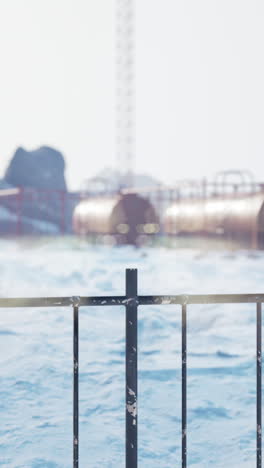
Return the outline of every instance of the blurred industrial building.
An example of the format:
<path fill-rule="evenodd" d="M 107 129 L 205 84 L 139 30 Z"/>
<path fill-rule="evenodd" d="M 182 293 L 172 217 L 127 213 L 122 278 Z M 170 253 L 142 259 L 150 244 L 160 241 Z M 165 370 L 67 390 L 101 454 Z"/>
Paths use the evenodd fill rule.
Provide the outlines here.
<path fill-rule="evenodd" d="M 264 248 L 264 183 L 255 182 L 249 171 L 225 171 L 218 173 L 213 181 L 201 180 L 187 180 L 175 182 L 172 187 L 162 185 L 146 176 L 140 178 L 141 185 L 128 188 L 118 179 L 103 177 L 88 179 L 80 191 L 72 192 L 68 191 L 64 175 L 64 158 L 59 152 L 47 147 L 42 147 L 35 151 L 28 152 L 21 148 L 17 150 L 8 167 L 0 186 L 0 236 L 48 235 L 75 235 L 84 237 L 88 240 L 116 245 L 125 244 L 144 245 L 154 239 L 198 238 L 231 240 L 255 248 Z"/>

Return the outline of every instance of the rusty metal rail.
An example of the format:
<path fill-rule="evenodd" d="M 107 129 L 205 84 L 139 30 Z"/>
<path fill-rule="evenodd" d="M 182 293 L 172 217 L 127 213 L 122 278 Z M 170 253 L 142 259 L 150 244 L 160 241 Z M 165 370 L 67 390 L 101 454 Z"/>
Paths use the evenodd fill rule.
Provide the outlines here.
<path fill-rule="evenodd" d="M 256 468 L 262 468 L 262 304 L 264 300 L 264 294 L 190 295 L 172 295 L 142 296 L 137 294 L 137 269 L 126 269 L 126 296 L 120 296 L 63 297 L 35 298 L 0 298 L 0 308 L 51 307 L 60 307 L 71 306 L 73 310 L 73 468 L 79 468 L 79 308 L 83 306 L 124 306 L 126 310 L 126 379 L 125 383 L 126 393 L 126 468 L 137 468 L 138 449 L 137 445 L 138 439 L 137 432 L 138 422 L 137 401 L 138 397 L 137 386 L 138 382 L 137 367 L 137 338 L 138 316 L 138 306 L 149 305 L 165 305 L 170 304 L 181 305 L 182 315 L 182 459 L 181 468 L 187 468 L 187 306 L 191 304 L 247 304 L 256 304 Z M 82 466 L 87 466 L 85 459 Z"/>

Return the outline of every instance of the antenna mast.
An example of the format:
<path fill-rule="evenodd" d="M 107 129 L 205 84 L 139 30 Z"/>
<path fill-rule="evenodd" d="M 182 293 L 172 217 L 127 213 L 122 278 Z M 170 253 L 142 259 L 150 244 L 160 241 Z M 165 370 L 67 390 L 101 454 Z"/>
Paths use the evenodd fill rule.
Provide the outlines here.
<path fill-rule="evenodd" d="M 116 92 L 117 128 L 117 167 L 121 174 L 123 181 L 123 185 L 131 187 L 133 184 L 134 162 L 135 156 L 135 132 L 134 115 L 135 111 L 134 100 L 135 100 L 134 87 L 134 0 L 116 0 L 116 13 L 117 17 L 116 26 L 116 76 L 117 88 Z"/>

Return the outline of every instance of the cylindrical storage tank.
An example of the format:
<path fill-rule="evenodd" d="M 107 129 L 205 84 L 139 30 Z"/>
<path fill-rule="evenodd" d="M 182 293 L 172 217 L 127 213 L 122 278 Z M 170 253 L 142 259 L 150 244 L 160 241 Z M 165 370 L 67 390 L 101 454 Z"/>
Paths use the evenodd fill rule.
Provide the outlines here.
<path fill-rule="evenodd" d="M 76 234 L 86 235 L 91 234 L 106 235 L 110 235 L 114 236 L 118 243 L 136 244 L 139 237 L 143 235 L 154 234 L 159 231 L 159 222 L 158 217 L 152 205 L 148 200 L 133 193 L 132 194 L 118 195 L 107 198 L 103 197 L 90 198 L 82 201 L 76 206 L 73 216 L 73 229 Z"/>
<path fill-rule="evenodd" d="M 251 241 L 250 242 L 253 247 L 264 247 L 264 192 L 259 193 L 231 196 L 214 197 L 209 199 L 191 200 L 184 200 L 174 203 L 166 209 L 164 216 L 164 232 L 169 235 L 183 234 L 220 235 L 224 237 Z"/>

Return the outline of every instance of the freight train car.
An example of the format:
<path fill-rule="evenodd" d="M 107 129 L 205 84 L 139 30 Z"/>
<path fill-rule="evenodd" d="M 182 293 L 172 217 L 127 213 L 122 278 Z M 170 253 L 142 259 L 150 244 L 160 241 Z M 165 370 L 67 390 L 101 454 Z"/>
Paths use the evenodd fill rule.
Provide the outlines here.
<path fill-rule="evenodd" d="M 264 192 L 259 193 L 216 196 L 211 198 L 204 199 L 182 200 L 171 204 L 166 210 L 164 216 L 164 232 L 169 235 L 178 235 L 182 234 L 195 235 L 212 235 L 235 240 L 246 240 L 253 247 L 264 248 Z"/>
<path fill-rule="evenodd" d="M 119 194 L 108 197 L 93 197 L 83 200 L 76 206 L 73 216 L 73 229 L 76 234 L 83 235 L 87 235 L 112 236 L 118 244 L 137 244 L 148 235 L 155 234 L 159 231 L 159 220 L 155 210 L 150 202 L 146 199 L 134 193 L 128 194 Z"/>

